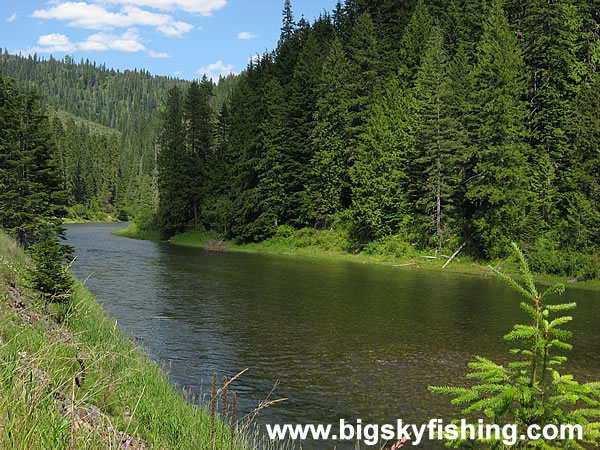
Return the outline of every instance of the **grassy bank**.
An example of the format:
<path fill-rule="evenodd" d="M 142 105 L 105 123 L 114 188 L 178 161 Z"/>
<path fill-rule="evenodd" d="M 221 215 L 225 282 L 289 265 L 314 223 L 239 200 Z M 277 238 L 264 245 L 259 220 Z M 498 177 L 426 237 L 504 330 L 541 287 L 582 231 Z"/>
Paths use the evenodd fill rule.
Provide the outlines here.
<path fill-rule="evenodd" d="M 283 229 L 281 233 L 262 242 L 241 244 L 230 241 L 223 241 L 217 234 L 207 231 L 188 231 L 177 235 L 169 240 L 171 244 L 202 248 L 215 251 L 225 251 L 273 254 L 291 256 L 297 256 L 371 264 L 393 266 L 405 269 L 421 269 L 487 276 L 491 275 L 487 266 L 490 265 L 508 273 L 513 273 L 518 280 L 518 268 L 513 258 L 489 261 L 474 259 L 468 256 L 458 255 L 447 267 L 442 269 L 453 251 L 448 251 L 442 255 L 436 257 L 433 251 L 419 250 L 398 238 L 393 237 L 385 241 L 375 242 L 368 245 L 360 252 L 347 252 L 348 239 L 344 232 L 337 230 L 325 230 L 303 229 L 299 230 Z M 536 280 L 542 284 L 550 284 L 573 281 L 573 276 L 560 276 L 541 273 L 536 275 Z M 138 232 L 137 225 L 133 224 L 127 228 L 113 233 L 117 235 L 146 240 L 149 231 Z M 596 290 L 600 291 L 600 279 L 572 282 L 569 286 L 581 289 Z M 150 236 L 157 238 L 157 234 Z"/>
<path fill-rule="evenodd" d="M 196 449 L 211 448 L 211 417 L 207 411 L 187 400 L 171 385 L 158 365 L 150 360 L 123 335 L 114 322 L 97 303 L 93 295 L 80 283 L 76 283 L 71 301 L 68 305 L 44 304 L 23 286 L 23 273 L 28 261 L 24 251 L 10 238 L 0 232 L 0 448 L 70 448 L 72 443 L 78 448 L 185 448 Z M 230 435 L 227 427 L 222 442 L 218 423 L 216 448 L 230 448 Z M 251 437 L 246 434 L 237 438 L 234 447 L 248 447 Z"/>
<path fill-rule="evenodd" d="M 155 241 L 160 241 L 160 233 L 156 230 L 148 229 L 139 227 L 136 223 L 131 223 L 128 227 L 114 231 L 113 234 L 124 237 L 135 239 Z"/>

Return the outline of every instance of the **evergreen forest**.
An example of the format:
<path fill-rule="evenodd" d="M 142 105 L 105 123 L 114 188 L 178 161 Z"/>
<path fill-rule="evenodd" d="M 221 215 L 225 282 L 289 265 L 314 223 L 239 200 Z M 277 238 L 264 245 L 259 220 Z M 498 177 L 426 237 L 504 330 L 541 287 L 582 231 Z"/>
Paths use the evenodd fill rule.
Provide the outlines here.
<path fill-rule="evenodd" d="M 165 239 L 190 229 L 211 230 L 226 238 L 248 243 L 313 230 L 333 230 L 343 237 L 344 250 L 355 253 L 391 241 L 436 252 L 453 251 L 464 243 L 464 252 L 484 260 L 505 257 L 513 241 L 531 253 L 534 269 L 558 274 L 575 265 L 581 278 L 597 277 L 600 234 L 600 0 L 347 0 L 312 22 L 295 18 L 290 0 L 284 0 L 280 38 L 273 50 L 253 58 L 244 72 L 214 82 L 206 78 L 190 81 L 154 76 L 143 70 L 119 72 L 85 61 L 45 59 L 0 54 L 0 73 L 17 80 L 23 95 L 43 95 L 62 192 L 73 217 L 103 211 L 159 231 Z M 17 86 L 3 78 L 13 92 Z"/>

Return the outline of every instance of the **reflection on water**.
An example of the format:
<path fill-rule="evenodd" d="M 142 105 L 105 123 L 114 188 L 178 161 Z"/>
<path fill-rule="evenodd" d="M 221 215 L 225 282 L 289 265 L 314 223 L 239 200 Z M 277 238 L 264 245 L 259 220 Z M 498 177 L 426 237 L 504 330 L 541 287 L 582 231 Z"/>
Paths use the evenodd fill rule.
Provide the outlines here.
<path fill-rule="evenodd" d="M 242 411 L 251 411 L 279 381 L 274 396 L 289 397 L 289 401 L 262 411 L 259 420 L 263 423 L 337 423 L 340 418 L 375 423 L 394 423 L 400 417 L 406 422 L 421 423 L 433 417 L 458 417 L 459 410 L 449 406 L 448 397 L 428 393 L 428 384 L 465 384 L 466 363 L 476 354 L 500 361 L 505 360 L 509 346 L 501 339 L 516 321 L 526 320 L 519 306 L 520 298 L 496 278 L 471 276 L 295 257 L 213 252 L 112 236 L 110 232 L 124 225 L 112 224 L 68 225 L 68 243 L 76 246 L 79 257 L 72 269 L 81 280 L 90 276 L 87 285 L 123 328 L 159 360 L 168 364 L 172 380 L 197 394 L 210 385 L 213 371 L 230 377 L 246 367 L 251 368 L 237 386 Z M 600 293 L 568 289 L 566 299 L 578 302 L 571 327 L 575 335 L 567 369 L 584 382 L 600 378 L 600 339 L 596 332 L 600 314 Z"/>

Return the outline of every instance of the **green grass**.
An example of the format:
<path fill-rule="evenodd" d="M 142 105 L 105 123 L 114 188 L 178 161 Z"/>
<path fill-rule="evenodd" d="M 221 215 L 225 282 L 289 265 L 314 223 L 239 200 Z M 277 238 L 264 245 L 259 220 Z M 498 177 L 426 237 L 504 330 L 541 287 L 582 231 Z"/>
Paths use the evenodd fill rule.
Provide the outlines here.
<path fill-rule="evenodd" d="M 125 237 L 135 239 L 155 241 L 160 241 L 160 233 L 156 230 L 148 229 L 144 228 L 142 230 L 136 223 L 132 223 L 125 228 L 114 231 L 111 233 L 118 236 Z"/>
<path fill-rule="evenodd" d="M 0 231 L 0 448 L 13 449 L 46 448 L 70 448 L 71 438 L 70 409 L 62 410 L 56 398 L 62 395 L 69 399 L 74 392 L 76 407 L 96 406 L 105 416 L 102 427 L 76 426 L 74 430 L 75 448 L 106 448 L 110 446 L 101 429 L 117 430 L 142 439 L 155 448 L 203 449 L 211 447 L 210 414 L 191 398 L 185 398 L 169 382 L 163 371 L 126 337 L 96 301 L 94 296 L 80 283 L 76 281 L 71 302 L 67 306 L 43 303 L 22 286 L 21 272 L 28 262 L 24 251 L 10 238 Z M 241 433 L 234 447 L 254 447 L 259 437 L 255 434 Z M 83 386 L 73 388 L 73 377 L 80 372 L 77 356 L 84 361 L 86 374 Z M 224 448 L 230 449 L 230 433 L 225 427 Z M 217 448 L 219 448 L 221 424 L 217 422 Z M 21 300 L 26 308 L 14 307 Z"/>

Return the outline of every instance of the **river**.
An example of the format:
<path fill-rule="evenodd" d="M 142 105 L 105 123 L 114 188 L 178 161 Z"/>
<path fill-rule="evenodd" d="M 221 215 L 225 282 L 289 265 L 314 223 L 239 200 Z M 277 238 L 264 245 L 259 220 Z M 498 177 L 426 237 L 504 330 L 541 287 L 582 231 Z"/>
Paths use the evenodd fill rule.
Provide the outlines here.
<path fill-rule="evenodd" d="M 421 423 L 435 417 L 461 417 L 459 408 L 450 406 L 448 397 L 427 392 L 427 385 L 466 385 L 467 364 L 477 354 L 497 361 L 506 361 L 509 345 L 502 338 L 515 323 L 528 320 L 519 306 L 521 299 L 501 281 L 490 277 L 287 256 L 215 252 L 114 236 L 110 233 L 124 224 L 76 224 L 67 226 L 67 243 L 76 246 L 78 258 L 72 270 L 97 296 L 99 302 L 118 321 L 119 326 L 158 361 L 166 365 L 172 381 L 196 394 L 209 393 L 213 372 L 230 377 L 245 368 L 251 369 L 235 383 L 242 411 L 249 412 L 275 388 L 270 399 L 285 397 L 289 400 L 260 411 L 258 423 L 338 423 L 340 417 L 352 422 L 359 418 L 365 423 L 395 423 L 400 417 L 404 422 Z M 600 293 L 568 288 L 562 299 L 579 303 L 569 328 L 574 332 L 569 360 L 562 370 L 575 374 L 579 381 L 600 380 L 600 334 Z"/>

